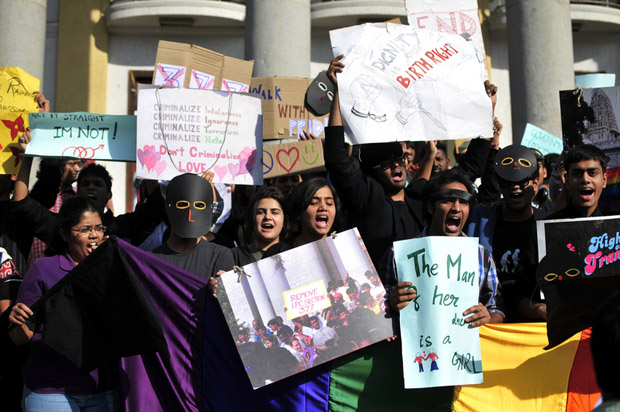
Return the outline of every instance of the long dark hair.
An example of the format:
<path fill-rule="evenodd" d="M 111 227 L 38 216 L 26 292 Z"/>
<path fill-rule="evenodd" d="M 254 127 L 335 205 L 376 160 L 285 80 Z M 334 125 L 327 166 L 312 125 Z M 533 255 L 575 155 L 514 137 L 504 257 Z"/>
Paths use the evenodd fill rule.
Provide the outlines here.
<path fill-rule="evenodd" d="M 290 210 L 291 210 L 291 218 L 298 222 L 302 213 L 306 210 L 311 203 L 313 197 L 317 191 L 324 187 L 329 187 L 333 195 L 334 203 L 336 209 L 336 213 L 332 229 L 334 228 L 339 229 L 340 206 L 340 202 L 336 191 L 325 178 L 311 178 L 313 179 L 304 180 L 294 191 L 291 196 Z"/>
<path fill-rule="evenodd" d="M 275 187 L 266 186 L 252 196 L 245 211 L 245 216 L 243 226 L 245 240 L 248 245 L 253 244 L 256 230 L 255 223 L 255 219 L 257 214 L 258 204 L 262 199 L 274 199 L 280 204 L 284 217 L 283 227 L 279 237 L 282 240 L 286 239 L 290 226 L 289 217 L 287 211 L 286 199 L 280 190 Z"/>

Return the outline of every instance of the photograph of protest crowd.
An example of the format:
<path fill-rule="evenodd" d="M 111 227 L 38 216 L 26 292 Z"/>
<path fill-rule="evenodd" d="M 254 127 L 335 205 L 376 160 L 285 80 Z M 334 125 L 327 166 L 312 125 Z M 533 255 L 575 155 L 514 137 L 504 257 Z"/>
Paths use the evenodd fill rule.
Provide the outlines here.
<path fill-rule="evenodd" d="M 385 291 L 356 228 L 331 237 L 305 245 L 232 271 L 222 275 L 218 294 L 224 293 L 232 310 L 224 312 L 240 355 L 253 386 L 260 387 L 313 367 L 391 336 L 391 321 L 385 317 Z"/>

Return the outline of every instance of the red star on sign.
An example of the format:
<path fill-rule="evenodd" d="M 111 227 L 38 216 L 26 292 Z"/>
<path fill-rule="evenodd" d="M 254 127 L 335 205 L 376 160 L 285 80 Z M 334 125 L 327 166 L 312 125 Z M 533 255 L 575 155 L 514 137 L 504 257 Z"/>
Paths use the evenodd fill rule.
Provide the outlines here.
<path fill-rule="evenodd" d="M 25 132 L 24 123 L 24 121 L 21 115 L 13 122 L 9 120 L 2 120 L 2 122 L 7 128 L 11 130 L 11 139 L 14 140 L 17 136 L 19 132 Z"/>

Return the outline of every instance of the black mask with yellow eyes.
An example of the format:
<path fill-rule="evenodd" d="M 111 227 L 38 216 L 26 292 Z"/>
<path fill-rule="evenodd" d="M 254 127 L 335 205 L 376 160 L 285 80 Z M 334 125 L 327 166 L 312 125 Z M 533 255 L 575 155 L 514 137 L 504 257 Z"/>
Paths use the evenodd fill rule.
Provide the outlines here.
<path fill-rule="evenodd" d="M 211 227 L 213 211 L 212 209 L 213 197 L 212 185 L 207 181 L 199 176 L 192 174 L 183 174 L 171 180 L 166 191 L 166 209 L 172 229 L 177 235 L 183 238 L 196 238 L 206 234 Z"/>
<path fill-rule="evenodd" d="M 534 153 L 527 147 L 520 145 L 510 145 L 499 151 L 495 158 L 494 170 L 499 177 L 504 180 L 510 182 L 520 182 L 535 174 L 537 170 L 537 162 Z"/>
<path fill-rule="evenodd" d="M 578 253 L 566 249 L 564 250 L 555 250 L 544 257 L 539 264 L 536 271 L 536 277 L 539 284 L 543 289 L 546 284 L 561 281 L 584 278 L 584 262 Z"/>
<path fill-rule="evenodd" d="M 327 76 L 326 72 L 324 71 L 317 75 L 317 76 L 307 89 L 306 96 L 306 106 L 315 116 L 322 116 L 330 112 L 334 94 L 334 86 Z"/>

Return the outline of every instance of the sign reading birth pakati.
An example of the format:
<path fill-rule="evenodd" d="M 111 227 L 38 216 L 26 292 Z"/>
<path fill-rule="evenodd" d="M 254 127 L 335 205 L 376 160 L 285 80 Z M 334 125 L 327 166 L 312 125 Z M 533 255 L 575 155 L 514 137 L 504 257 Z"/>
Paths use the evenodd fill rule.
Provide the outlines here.
<path fill-rule="evenodd" d="M 150 179 L 169 180 L 178 175 L 185 173 L 194 173 L 201 174 L 206 171 L 215 171 L 214 182 L 254 185 L 262 184 L 263 168 L 261 160 L 262 144 L 261 99 L 248 95 L 220 91 L 173 88 L 158 88 L 147 86 L 139 90 L 137 121 L 137 158 L 136 173 L 138 177 Z"/>
<path fill-rule="evenodd" d="M 412 282 L 417 294 L 413 301 L 400 312 L 400 322 L 402 341 L 402 353 L 405 388 L 417 388 L 473 384 L 477 384 L 483 382 L 479 335 L 478 328 L 470 328 L 463 315 L 464 311 L 479 303 L 479 284 L 478 238 L 440 236 L 419 238 L 394 242 L 394 251 L 399 280 Z"/>

